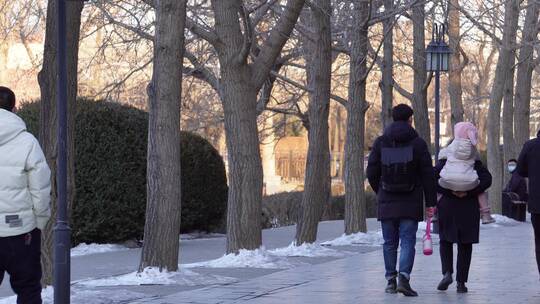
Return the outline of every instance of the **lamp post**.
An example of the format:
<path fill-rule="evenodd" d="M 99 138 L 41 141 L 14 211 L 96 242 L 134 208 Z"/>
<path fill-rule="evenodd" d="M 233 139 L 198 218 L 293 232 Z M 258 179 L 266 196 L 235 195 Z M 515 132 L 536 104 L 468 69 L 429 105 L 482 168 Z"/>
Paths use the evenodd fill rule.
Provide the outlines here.
<path fill-rule="evenodd" d="M 444 39 L 446 29 L 444 25 L 439 25 L 435 23 L 433 26 L 432 36 L 432 40 L 426 49 L 426 67 L 427 71 L 435 73 L 435 162 L 438 161 L 440 149 L 440 73 L 445 72 L 449 70 L 449 59 L 451 51 Z M 439 228 L 438 221 L 433 221 L 433 233 L 439 233 Z"/>
<path fill-rule="evenodd" d="M 67 83 L 67 26 L 66 1 L 86 1 L 84 0 L 56 0 L 57 26 L 57 66 L 58 70 L 57 85 L 57 112 L 58 117 L 57 134 L 58 141 L 57 166 L 57 213 L 56 224 L 54 228 L 54 275 L 53 279 L 54 291 L 54 304 L 70 304 L 70 271 L 71 229 L 68 222 L 67 172 Z"/>
<path fill-rule="evenodd" d="M 68 223 L 67 212 L 67 61 L 66 57 L 67 51 L 66 6 L 66 0 L 57 0 L 57 62 L 58 66 L 57 93 L 58 131 L 57 129 L 58 143 L 57 176 L 57 213 L 56 224 L 54 230 L 54 304 L 70 304 L 70 268 L 71 230 Z"/>
<path fill-rule="evenodd" d="M 432 40 L 426 49 L 426 67 L 427 71 L 435 73 L 435 161 L 438 160 L 440 149 L 440 73 L 449 71 L 449 58 L 451 53 L 452 53 L 444 38 L 446 29 L 444 25 L 433 24 Z"/>

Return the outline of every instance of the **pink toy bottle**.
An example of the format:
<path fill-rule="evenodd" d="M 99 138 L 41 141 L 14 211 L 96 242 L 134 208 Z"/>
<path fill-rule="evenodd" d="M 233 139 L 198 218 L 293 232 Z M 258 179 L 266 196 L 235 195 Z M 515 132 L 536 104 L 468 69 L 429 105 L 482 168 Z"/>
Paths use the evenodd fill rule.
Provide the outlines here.
<path fill-rule="evenodd" d="M 423 238 L 423 253 L 428 256 L 433 254 L 433 245 L 431 235 L 431 226 L 432 218 L 428 217 L 426 221 L 426 232 Z"/>

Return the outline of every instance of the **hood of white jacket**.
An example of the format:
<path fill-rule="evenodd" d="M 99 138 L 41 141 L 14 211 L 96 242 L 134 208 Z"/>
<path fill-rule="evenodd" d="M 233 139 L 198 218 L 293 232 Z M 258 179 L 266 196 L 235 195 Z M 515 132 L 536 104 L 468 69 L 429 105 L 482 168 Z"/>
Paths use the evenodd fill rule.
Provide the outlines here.
<path fill-rule="evenodd" d="M 0 146 L 10 141 L 26 130 L 26 125 L 22 119 L 15 114 L 6 110 L 0 109 Z"/>
<path fill-rule="evenodd" d="M 450 148 L 450 152 L 456 159 L 461 160 L 469 160 L 474 157 L 475 148 L 473 146 L 471 141 L 467 139 L 454 139 L 449 148 Z"/>

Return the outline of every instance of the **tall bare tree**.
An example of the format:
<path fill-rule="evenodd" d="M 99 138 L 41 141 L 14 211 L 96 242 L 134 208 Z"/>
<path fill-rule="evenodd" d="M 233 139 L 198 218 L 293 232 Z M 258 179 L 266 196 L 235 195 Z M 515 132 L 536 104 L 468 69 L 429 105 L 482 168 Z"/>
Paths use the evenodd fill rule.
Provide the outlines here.
<path fill-rule="evenodd" d="M 262 245 L 260 220 L 263 176 L 257 125 L 257 94 L 269 76 L 272 68 L 294 27 L 306 0 L 288 0 L 284 8 L 278 11 L 281 16 L 260 45 L 254 39 L 252 20 L 242 0 L 212 0 L 211 4 L 215 19 L 214 29 L 210 29 L 205 26 L 193 24 L 190 28 L 198 35 L 211 43 L 217 51 L 220 65 L 219 88 L 223 106 L 229 169 L 229 188 L 227 226 L 227 253 L 237 252 L 241 249 L 256 249 Z"/>
<path fill-rule="evenodd" d="M 160 270 L 176 271 L 178 268 L 181 201 L 180 134 L 180 121 L 182 82 L 182 64 L 184 45 L 184 32 L 186 13 L 186 0 L 157 0 L 155 4 L 156 18 L 156 30 L 154 48 L 154 60 L 152 80 L 148 87 L 149 105 L 148 148 L 147 173 L 147 205 L 143 247 L 139 271 L 150 266 L 159 267 Z"/>
<path fill-rule="evenodd" d="M 453 52 L 450 59 L 450 65 L 448 85 L 448 90 L 450 98 L 451 110 L 451 122 L 453 126 L 458 122 L 463 121 L 464 116 L 464 112 L 462 98 L 463 91 L 462 93 L 461 75 L 466 63 L 462 64 L 461 60 L 460 31 L 460 21 L 459 0 L 449 0 L 448 5 L 448 28 L 449 44 L 450 48 Z"/>
<path fill-rule="evenodd" d="M 52 172 L 52 214 L 51 219 L 42 234 L 43 285 L 51 285 L 53 280 L 53 263 L 52 259 L 53 249 L 53 229 L 56 223 L 57 204 L 56 179 L 57 157 L 57 132 L 58 115 L 56 107 L 57 103 L 58 68 L 57 63 L 57 40 L 56 1 L 48 1 L 47 11 L 45 43 L 42 68 L 38 75 L 38 80 L 41 92 L 41 106 L 39 139 Z M 78 61 L 81 14 L 83 7 L 83 2 L 77 1 L 66 1 L 67 27 L 67 74 L 68 130 L 67 134 L 68 140 L 67 146 L 68 150 L 68 211 L 72 207 L 75 195 L 74 174 L 74 126 L 75 106 L 77 94 L 77 83 Z"/>
<path fill-rule="evenodd" d="M 412 8 L 413 35 L 413 58 L 414 78 L 412 102 L 414 113 L 414 119 L 415 127 L 419 134 L 427 143 L 431 143 L 431 138 L 427 97 L 428 82 L 426 69 L 425 50 L 425 4 L 423 3 Z"/>
<path fill-rule="evenodd" d="M 399 94 L 411 101 L 414 111 L 414 119 L 415 127 L 418 132 L 420 137 L 424 139 L 427 143 L 431 143 L 431 138 L 427 94 L 428 89 L 431 79 L 431 74 L 428 78 L 425 61 L 425 1 L 416 1 L 414 6 L 411 7 L 412 11 L 411 20 L 413 24 L 413 61 L 412 65 L 413 69 L 413 91 L 410 92 L 401 86 L 398 82 L 394 82 L 394 87 Z"/>
<path fill-rule="evenodd" d="M 502 127 L 503 142 L 504 140 L 502 159 L 507 160 L 518 156 L 515 155 L 516 151 L 514 133 L 514 91 L 516 51 L 512 49 L 510 64 L 512 68 L 507 78 L 504 91 L 503 104 Z M 511 177 L 506 170 L 503 170 L 503 184 L 505 184 Z M 516 45 L 516 41 L 512 41 L 512 45 Z"/>
<path fill-rule="evenodd" d="M 501 106 L 504 95 L 505 88 L 513 68 L 512 64 L 513 48 L 516 46 L 512 44 L 516 39 L 519 15 L 519 0 L 507 0 L 505 6 L 503 36 L 499 51 L 499 55 L 491 95 L 488 117 L 488 124 L 487 128 L 488 138 L 488 166 L 493 176 L 493 184 L 489 191 L 489 195 L 492 206 L 494 212 L 500 212 L 502 208 L 501 201 L 501 196 L 503 180 L 502 161 L 500 147 L 500 128 Z"/>
<path fill-rule="evenodd" d="M 311 90 L 309 96 L 308 116 L 309 120 L 308 133 L 309 146 L 308 147 L 305 176 L 304 191 L 301 204 L 301 209 L 296 234 L 296 245 L 316 242 L 318 224 L 322 216 L 325 205 L 329 201 L 331 184 L 330 173 L 329 127 L 328 123 L 330 103 L 332 52 L 332 42 L 330 21 L 332 12 L 330 0 L 314 0 L 306 13 L 306 18 L 313 35 L 305 40 L 306 52 L 305 56 L 307 65 L 306 73 L 308 86 Z"/>
<path fill-rule="evenodd" d="M 530 114 L 531 86 L 532 74 L 536 63 L 533 57 L 534 49 L 534 44 L 536 41 L 539 29 L 538 19 L 539 17 L 540 4 L 538 1 L 528 0 L 525 21 L 523 28 L 522 40 L 518 60 L 515 93 L 515 111 L 514 115 L 515 135 L 515 146 L 518 151 L 529 138 L 530 134 Z"/>
<path fill-rule="evenodd" d="M 365 113 L 367 109 L 366 95 L 366 91 L 368 43 L 368 29 L 370 16 L 371 0 L 354 0 L 353 15 L 354 25 L 349 33 L 351 49 L 350 54 L 349 91 L 346 107 L 347 111 L 347 130 L 345 144 L 345 171 L 344 175 L 346 192 L 345 197 L 345 233 L 350 234 L 362 231 L 363 232 L 367 231 L 364 180 L 364 151 Z"/>
<path fill-rule="evenodd" d="M 391 112 L 393 103 L 393 81 L 394 49 L 393 30 L 395 17 L 392 15 L 395 9 L 394 4 L 394 0 L 384 0 L 384 9 L 385 13 L 390 15 L 383 23 L 384 42 L 383 43 L 383 54 L 382 74 L 380 83 L 381 93 L 381 120 L 383 129 L 392 122 Z"/>

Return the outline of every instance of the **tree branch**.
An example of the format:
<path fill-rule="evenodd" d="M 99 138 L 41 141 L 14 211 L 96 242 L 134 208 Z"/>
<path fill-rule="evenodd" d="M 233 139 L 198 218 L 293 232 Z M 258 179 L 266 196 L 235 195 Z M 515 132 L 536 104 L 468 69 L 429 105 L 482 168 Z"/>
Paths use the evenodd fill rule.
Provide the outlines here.
<path fill-rule="evenodd" d="M 270 73 L 273 75 L 277 78 L 299 89 L 303 90 L 307 92 L 313 92 L 309 88 L 287 77 L 273 71 Z M 345 106 L 347 104 L 347 100 L 339 96 L 332 94 L 330 94 L 330 98 Z"/>
<path fill-rule="evenodd" d="M 219 78 L 209 69 L 205 65 L 199 61 L 195 55 L 188 50 L 184 50 L 184 57 L 188 59 L 194 67 L 193 69 L 187 68 L 184 69 L 184 72 L 189 72 L 185 74 L 193 76 L 206 82 L 220 95 L 220 89 L 219 91 L 220 83 Z"/>
<path fill-rule="evenodd" d="M 259 54 L 252 65 L 253 76 L 252 81 L 255 87 L 259 89 L 266 79 L 275 61 L 281 52 L 293 29 L 304 5 L 305 0 L 288 0 L 285 8 L 279 20 L 264 43 Z"/>
<path fill-rule="evenodd" d="M 186 28 L 191 32 L 197 36 L 211 44 L 215 48 L 217 49 L 221 47 L 221 43 L 218 36 L 217 35 L 213 30 L 207 29 L 200 25 L 195 21 L 190 18 L 186 18 Z"/>
<path fill-rule="evenodd" d="M 469 12 L 460 5 L 460 6 L 456 7 L 463 15 L 481 31 L 488 36 L 493 40 L 499 45 L 502 45 L 502 40 L 497 37 L 494 33 L 494 32 L 488 29 L 478 21 L 478 18 L 476 18 L 470 14 L 469 13 Z"/>
<path fill-rule="evenodd" d="M 433 78 L 433 72 L 430 72 L 428 75 L 427 79 L 425 85 L 424 83 L 423 91 L 426 91 L 431 83 L 431 82 Z"/>
<path fill-rule="evenodd" d="M 392 78 L 393 85 L 392 83 L 394 90 L 395 88 L 397 92 L 405 98 L 409 100 L 413 100 L 413 94 L 406 90 L 393 79 Z"/>
<path fill-rule="evenodd" d="M 249 14 L 242 2 L 240 10 L 240 14 L 244 29 L 244 35 L 243 33 L 244 39 L 242 49 L 238 56 L 238 62 L 244 62 L 249 55 L 251 49 L 253 38 L 254 38 L 252 25 L 250 19 Z"/>
<path fill-rule="evenodd" d="M 466 53 L 460 45 L 458 45 L 458 49 L 463 58 L 463 60 L 458 68 L 458 71 L 461 73 L 469 63 L 470 62 L 469 58 Z"/>
<path fill-rule="evenodd" d="M 136 27 L 117 21 L 105 8 L 100 1 L 96 1 L 94 4 L 102 13 L 108 21 L 110 24 L 115 25 L 130 31 L 138 35 L 142 38 L 147 40 L 154 41 L 154 36 L 144 31 L 140 28 Z"/>

